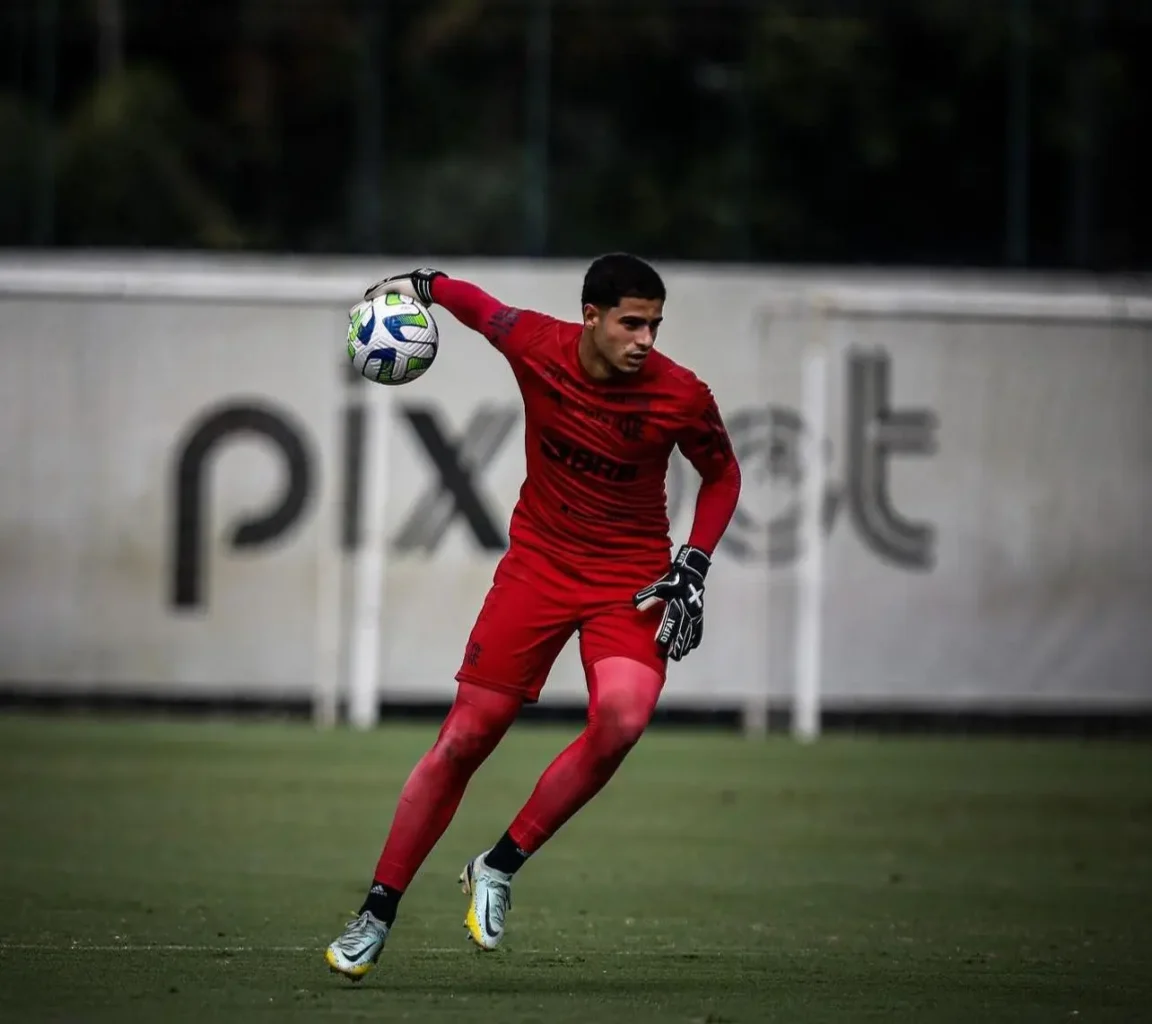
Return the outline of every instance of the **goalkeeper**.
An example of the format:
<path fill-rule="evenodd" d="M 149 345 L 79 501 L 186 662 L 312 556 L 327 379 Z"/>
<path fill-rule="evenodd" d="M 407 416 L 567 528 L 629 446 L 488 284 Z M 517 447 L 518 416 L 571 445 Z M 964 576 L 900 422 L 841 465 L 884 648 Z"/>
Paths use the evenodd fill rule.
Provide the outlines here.
<path fill-rule="evenodd" d="M 366 298 L 394 291 L 444 308 L 486 338 L 512 366 L 525 406 L 526 478 L 510 521 L 510 542 L 464 649 L 456 698 L 431 749 L 418 762 L 402 790 L 393 821 L 359 915 L 325 951 L 330 968 L 357 980 L 378 960 L 406 888 L 452 819 L 472 774 L 499 743 L 525 703 L 536 701 L 561 647 L 577 632 L 589 693 L 587 727 L 544 772 L 526 803 L 495 844 L 466 864 L 459 880 L 469 900 L 465 923 L 470 939 L 482 950 L 496 949 L 504 934 L 513 878 L 530 857 L 607 783 L 647 726 L 665 682 L 667 660 L 680 661 L 702 641 L 705 583 L 713 552 L 735 511 L 741 474 L 714 398 L 705 383 L 654 348 L 666 298 L 664 283 L 649 263 L 622 252 L 593 261 L 583 281 L 581 323 L 564 322 L 534 311 L 506 306 L 474 285 L 428 268 L 386 279 L 368 289 Z M 702 477 L 690 537 L 672 555 L 665 487 L 670 454 L 678 446 Z"/>

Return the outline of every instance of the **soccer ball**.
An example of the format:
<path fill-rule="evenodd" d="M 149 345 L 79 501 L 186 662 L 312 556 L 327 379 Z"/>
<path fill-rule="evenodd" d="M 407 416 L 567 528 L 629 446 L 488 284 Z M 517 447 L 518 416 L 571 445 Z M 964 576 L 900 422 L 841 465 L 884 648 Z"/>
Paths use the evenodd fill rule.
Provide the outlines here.
<path fill-rule="evenodd" d="M 438 328 L 429 310 L 418 301 L 397 293 L 387 293 L 357 304 L 350 310 L 347 340 L 347 352 L 358 372 L 369 380 L 386 385 L 401 385 L 416 379 L 430 368 L 438 350 Z"/>

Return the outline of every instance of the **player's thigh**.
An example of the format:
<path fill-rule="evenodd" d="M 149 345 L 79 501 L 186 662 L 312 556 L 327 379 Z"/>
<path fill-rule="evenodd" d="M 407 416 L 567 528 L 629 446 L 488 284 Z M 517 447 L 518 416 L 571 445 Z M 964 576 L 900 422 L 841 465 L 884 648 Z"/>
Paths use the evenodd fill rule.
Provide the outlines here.
<path fill-rule="evenodd" d="M 550 593 L 549 588 L 529 575 L 514 575 L 498 570 L 469 636 L 456 678 L 518 695 L 530 703 L 536 701 L 555 660 L 577 626 L 577 616 L 560 595 Z"/>
<path fill-rule="evenodd" d="M 626 657 L 654 669 L 663 681 L 666 675 L 667 659 L 656 643 L 655 637 L 663 615 L 663 604 L 642 612 L 635 609 L 630 602 L 622 601 L 597 608 L 586 615 L 580 626 L 580 656 L 586 671 L 598 661 L 611 657 Z"/>

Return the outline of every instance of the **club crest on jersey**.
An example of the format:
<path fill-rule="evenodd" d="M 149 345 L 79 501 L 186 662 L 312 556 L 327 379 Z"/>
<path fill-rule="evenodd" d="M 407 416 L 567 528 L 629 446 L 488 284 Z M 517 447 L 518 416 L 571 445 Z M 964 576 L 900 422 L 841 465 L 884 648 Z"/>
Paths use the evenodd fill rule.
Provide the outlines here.
<path fill-rule="evenodd" d="M 644 428 L 644 422 L 641 416 L 631 413 L 626 413 L 617 417 L 616 426 L 622 438 L 627 441 L 638 441 L 643 438 Z"/>

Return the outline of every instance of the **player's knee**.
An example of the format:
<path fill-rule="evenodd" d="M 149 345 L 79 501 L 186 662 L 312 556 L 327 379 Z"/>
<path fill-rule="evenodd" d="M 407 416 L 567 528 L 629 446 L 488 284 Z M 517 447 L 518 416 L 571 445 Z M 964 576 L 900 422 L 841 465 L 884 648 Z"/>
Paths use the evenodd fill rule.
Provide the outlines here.
<path fill-rule="evenodd" d="M 490 754 L 504 731 L 491 723 L 480 721 L 471 722 L 449 722 L 442 731 L 434 748 L 435 754 L 441 759 L 454 767 L 475 769 Z"/>
<path fill-rule="evenodd" d="M 662 677 L 651 668 L 629 658 L 612 657 L 600 660 L 591 667 L 589 679 L 592 696 L 589 714 L 589 729 L 595 749 L 605 758 L 620 758 L 638 742 L 648 725 L 662 687 Z"/>
<path fill-rule="evenodd" d="M 650 709 L 633 701 L 603 701 L 597 710 L 594 726 L 599 741 L 597 745 L 606 757 L 615 757 L 628 752 L 640 739 L 648 724 L 650 717 Z"/>
<path fill-rule="evenodd" d="M 438 759 L 455 768 L 474 768 L 482 762 L 488 751 L 485 746 L 483 736 L 472 732 L 452 732 L 442 737 L 435 746 L 434 752 Z"/>
<path fill-rule="evenodd" d="M 626 709 L 622 710 L 618 718 L 617 733 L 622 746 L 630 748 L 638 742 L 648 725 L 650 718 L 648 708 L 632 706 Z"/>
<path fill-rule="evenodd" d="M 460 688 L 456 700 L 442 726 L 437 740 L 431 752 L 432 757 L 456 769 L 475 770 L 495 748 L 515 718 L 520 706 L 520 699 L 465 683 Z"/>

